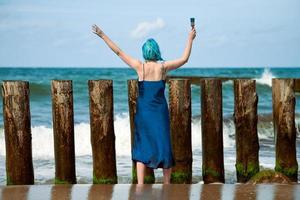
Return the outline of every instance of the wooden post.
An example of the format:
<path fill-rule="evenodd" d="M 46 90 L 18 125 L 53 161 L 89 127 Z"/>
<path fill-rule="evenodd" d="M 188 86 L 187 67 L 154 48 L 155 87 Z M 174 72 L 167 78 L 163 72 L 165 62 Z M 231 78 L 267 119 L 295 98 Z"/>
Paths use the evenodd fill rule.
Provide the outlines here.
<path fill-rule="evenodd" d="M 295 81 L 294 79 L 284 79 L 272 78 L 272 90 L 273 112 L 273 122 L 275 139 L 276 151 L 276 162 L 275 171 L 281 172 L 290 178 L 292 182 L 297 182 L 298 170 L 298 165 L 296 157 L 296 138 L 295 115 L 295 95 L 294 91 Z"/>
<path fill-rule="evenodd" d="M 243 79 L 235 79 L 234 82 L 234 114 L 233 114 L 235 126 L 236 148 L 236 162 L 235 166 L 236 168 L 237 182 L 245 183 L 254 175 L 259 171 L 259 144 L 257 132 L 257 109 L 258 97 L 256 93 L 256 84 L 255 80 Z"/>
<path fill-rule="evenodd" d="M 6 175 L 7 185 L 27 185 L 34 184 L 34 176 L 32 160 L 32 151 L 31 128 L 30 110 L 29 95 L 29 82 L 25 81 L 3 81 L 2 89 L 3 103 L 3 114 L 4 130 L 6 146 Z"/>
<path fill-rule="evenodd" d="M 224 183 L 224 165 L 223 144 L 222 103 L 222 83 L 220 79 L 212 79 L 208 78 L 201 81 L 201 115 L 202 137 L 202 174 L 204 183 L 220 182 Z"/>
<path fill-rule="evenodd" d="M 76 184 L 75 160 L 74 137 L 74 126 L 73 105 L 73 101 L 72 80 L 52 80 L 51 90 L 52 94 L 52 104 L 53 126 L 54 140 L 55 162 L 55 184 Z"/>
<path fill-rule="evenodd" d="M 114 122 L 113 113 L 113 80 L 88 80 L 89 91 L 90 116 L 91 139 L 93 159 L 93 184 L 114 184 L 118 182 L 117 177 L 116 161 L 115 142 Z"/>
<path fill-rule="evenodd" d="M 138 95 L 138 84 L 137 80 L 129 80 L 127 81 L 128 89 L 128 98 L 129 110 L 130 120 L 131 140 L 131 151 L 133 147 L 134 135 L 134 119 L 136 111 L 136 103 Z M 144 182 L 147 183 L 155 183 L 155 180 L 154 173 L 153 169 L 146 167 Z M 136 166 L 136 162 L 134 161 L 132 161 L 132 183 L 137 183 L 137 177 Z"/>
<path fill-rule="evenodd" d="M 170 122 L 170 126 L 172 143 L 172 147 L 176 164 L 172 169 L 171 178 L 171 183 L 192 183 L 192 155 L 191 132 L 191 87 L 189 79 L 178 80 L 174 79 L 169 81 L 169 100 Z"/>

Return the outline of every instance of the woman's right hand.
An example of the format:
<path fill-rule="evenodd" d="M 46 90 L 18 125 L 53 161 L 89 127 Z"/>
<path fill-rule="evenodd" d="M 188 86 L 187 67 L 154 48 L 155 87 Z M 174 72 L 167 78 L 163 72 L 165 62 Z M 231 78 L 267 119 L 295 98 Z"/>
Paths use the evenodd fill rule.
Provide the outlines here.
<path fill-rule="evenodd" d="M 192 41 L 196 36 L 196 32 L 195 27 L 193 27 L 190 32 L 189 35 L 189 37 Z"/>
<path fill-rule="evenodd" d="M 92 27 L 92 29 L 93 33 L 94 33 L 100 37 L 102 38 L 104 34 L 104 33 L 95 23 Z"/>

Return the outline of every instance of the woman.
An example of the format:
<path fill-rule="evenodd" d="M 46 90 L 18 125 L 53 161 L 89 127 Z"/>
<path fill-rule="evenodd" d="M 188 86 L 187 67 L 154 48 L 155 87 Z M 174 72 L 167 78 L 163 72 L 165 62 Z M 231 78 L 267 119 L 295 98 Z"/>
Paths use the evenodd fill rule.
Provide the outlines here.
<path fill-rule="evenodd" d="M 168 71 L 176 69 L 183 65 L 188 61 L 191 51 L 193 41 L 196 35 L 196 31 L 194 27 L 190 31 L 185 49 L 183 55 L 178 59 L 168 61 L 164 61 L 161 57 L 160 51 L 157 43 L 153 38 L 149 39 L 143 44 L 142 51 L 145 63 L 132 57 L 121 50 L 97 25 L 93 25 L 92 28 L 93 32 L 103 39 L 106 44 L 110 47 L 113 52 L 121 58 L 124 62 L 135 70 L 138 76 L 138 86 L 139 90 L 137 101 L 136 113 L 134 119 L 135 126 L 134 135 L 134 141 L 132 151 L 132 160 L 136 161 L 138 184 L 144 184 L 144 175 L 146 166 L 154 169 L 163 168 L 164 184 L 169 184 L 171 175 L 172 168 L 175 164 L 171 147 L 169 120 L 169 113 L 167 104 L 164 93 L 165 85 L 165 78 Z M 163 61 L 162 63 L 157 62 L 159 61 Z"/>

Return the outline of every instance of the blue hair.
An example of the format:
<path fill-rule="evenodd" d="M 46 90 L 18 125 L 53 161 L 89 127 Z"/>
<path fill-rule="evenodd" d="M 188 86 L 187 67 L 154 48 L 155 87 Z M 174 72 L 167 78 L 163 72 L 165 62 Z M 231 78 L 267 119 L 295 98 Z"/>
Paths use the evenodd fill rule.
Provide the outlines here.
<path fill-rule="evenodd" d="M 143 56 L 145 60 L 157 61 L 158 60 L 163 60 L 161 56 L 161 55 L 158 43 L 152 38 L 150 38 L 143 44 L 142 49 Z"/>

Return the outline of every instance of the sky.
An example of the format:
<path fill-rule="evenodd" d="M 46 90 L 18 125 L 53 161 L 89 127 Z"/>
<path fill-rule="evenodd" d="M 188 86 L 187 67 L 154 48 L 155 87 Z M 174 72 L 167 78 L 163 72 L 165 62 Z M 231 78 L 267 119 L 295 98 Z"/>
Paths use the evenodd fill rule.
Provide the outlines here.
<path fill-rule="evenodd" d="M 92 33 L 91 26 L 96 23 L 123 51 L 132 56 L 143 61 L 141 48 L 146 39 L 153 38 L 158 42 L 162 56 L 165 60 L 177 59 L 182 55 L 187 41 L 190 28 L 190 16 L 195 18 L 197 35 L 193 43 L 192 51 L 186 67 L 295 67 L 300 66 L 300 14 L 299 10 L 300 4 L 299 0 L 200 0 L 167 0 L 163 1 L 159 0 L 146 1 L 136 0 L 119 1 L 115 0 L 100 1 L 92 0 L 87 1 L 81 0 L 42 0 L 0 0 L 0 67 L 18 66 L 55 67 L 128 67 L 125 63 L 111 51 L 101 38 Z"/>

